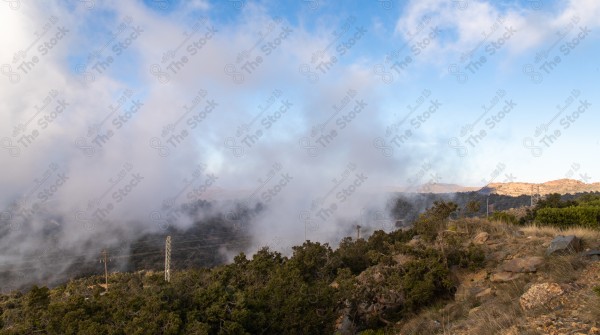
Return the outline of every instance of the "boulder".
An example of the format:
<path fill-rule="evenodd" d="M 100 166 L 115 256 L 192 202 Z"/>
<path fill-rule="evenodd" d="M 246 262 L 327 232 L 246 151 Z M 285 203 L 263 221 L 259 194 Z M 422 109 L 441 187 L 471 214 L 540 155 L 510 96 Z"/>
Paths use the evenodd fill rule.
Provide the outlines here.
<path fill-rule="evenodd" d="M 520 305 L 523 310 L 529 310 L 547 305 L 552 299 L 563 294 L 564 291 L 559 284 L 555 283 L 542 283 L 532 285 L 520 298 Z"/>
<path fill-rule="evenodd" d="M 405 300 L 400 292 L 390 289 L 380 289 L 370 300 L 359 303 L 357 307 L 357 316 L 361 319 L 370 322 L 377 320 L 387 310 L 399 310 L 403 305 Z"/>
<path fill-rule="evenodd" d="M 582 247 L 581 240 L 573 235 L 565 236 L 559 235 L 553 239 L 548 248 L 545 255 L 560 254 L 573 253 L 581 251 Z"/>
<path fill-rule="evenodd" d="M 543 264 L 543 258 L 536 256 L 531 256 L 529 257 L 517 258 L 507 261 L 502 264 L 502 270 L 508 272 L 517 273 L 536 272 L 539 265 Z"/>
<path fill-rule="evenodd" d="M 475 236 L 472 243 L 481 245 L 484 244 L 489 238 L 489 234 L 486 232 L 481 232 Z"/>

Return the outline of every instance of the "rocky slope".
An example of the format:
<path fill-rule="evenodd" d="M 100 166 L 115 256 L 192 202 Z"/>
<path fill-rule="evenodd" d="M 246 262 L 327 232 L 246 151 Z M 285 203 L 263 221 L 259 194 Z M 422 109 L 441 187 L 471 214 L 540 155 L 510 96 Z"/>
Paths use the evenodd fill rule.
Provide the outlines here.
<path fill-rule="evenodd" d="M 471 241 L 483 247 L 486 254 L 486 268 L 476 271 L 456 271 L 460 284 L 456 292 L 454 301 L 439 308 L 429 309 L 410 319 L 397 324 L 395 334 L 457 334 L 461 335 L 492 334 L 514 335 L 521 334 L 600 334 L 600 296 L 593 291 L 600 283 L 600 265 L 599 256 L 589 256 L 589 250 L 600 248 L 600 233 L 580 229 L 563 233 L 551 228 L 530 228 L 520 229 L 511 225 L 478 225 L 478 233 L 471 233 Z M 570 253 L 555 253 L 547 256 L 547 251 L 556 235 L 561 233 L 572 234 L 582 237 L 583 243 L 577 251 Z"/>

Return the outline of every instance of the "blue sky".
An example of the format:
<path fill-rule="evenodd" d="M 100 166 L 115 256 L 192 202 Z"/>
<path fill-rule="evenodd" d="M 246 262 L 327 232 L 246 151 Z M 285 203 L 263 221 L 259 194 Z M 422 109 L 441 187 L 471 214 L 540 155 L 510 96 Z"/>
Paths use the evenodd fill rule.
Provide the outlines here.
<path fill-rule="evenodd" d="M 76 1 L 4 3 L 0 8 L 0 20 L 6 28 L 0 32 L 0 93 L 0 158 L 6 173 L 2 174 L 1 208 L 12 208 L 16 200 L 33 205 L 36 191 L 49 179 L 46 166 L 53 163 L 70 176 L 67 183 L 52 193 L 49 211 L 87 214 L 111 208 L 107 217 L 136 221 L 162 211 L 164 203 L 181 203 L 195 199 L 243 197 L 249 201 L 268 201 L 271 211 L 258 223 L 257 231 L 270 231 L 260 242 L 268 243 L 275 236 L 298 235 L 294 222 L 308 209 L 314 216 L 329 205 L 342 209 L 330 221 L 357 219 L 366 207 L 385 204 L 385 191 L 432 183 L 453 183 L 475 187 L 502 181 L 541 182 L 569 177 L 587 182 L 600 182 L 600 146 L 598 102 L 600 4 L 593 0 L 543 1 L 436 0 L 392 1 L 249 1 L 145 1 Z M 324 240 L 339 232 L 337 223 L 320 227 Z M 128 175 L 143 175 L 142 183 L 125 185 Z M 123 202 L 110 195 L 122 188 L 128 190 Z"/>

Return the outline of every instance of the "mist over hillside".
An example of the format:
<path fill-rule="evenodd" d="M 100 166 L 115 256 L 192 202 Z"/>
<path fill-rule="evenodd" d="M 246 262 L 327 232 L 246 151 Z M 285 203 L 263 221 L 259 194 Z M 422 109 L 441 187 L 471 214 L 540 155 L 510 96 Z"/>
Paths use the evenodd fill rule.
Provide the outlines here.
<path fill-rule="evenodd" d="M 0 264 L 0 276 L 3 293 L 16 289 L 25 289 L 34 284 L 53 286 L 61 284 L 71 279 L 102 273 L 104 269 L 101 252 L 108 251 L 110 272 L 129 272 L 143 270 L 164 271 L 165 238 L 170 235 L 173 241 L 171 265 L 173 269 L 181 270 L 197 268 L 208 268 L 231 262 L 239 252 L 252 253 L 258 248 L 265 246 L 289 256 L 292 248 L 281 241 L 275 241 L 270 245 L 256 245 L 252 235 L 254 222 L 269 208 L 259 203 L 250 208 L 243 204 L 231 205 L 232 211 L 220 212 L 224 205 L 218 201 L 198 201 L 183 208 L 180 213 L 196 219 L 187 228 L 166 225 L 158 231 L 138 231 L 112 238 L 110 244 L 90 243 L 85 252 L 66 248 L 57 243 L 42 249 L 33 248 L 18 261 L 7 264 Z M 511 196 L 478 192 L 461 192 L 457 193 L 392 193 L 382 210 L 362 212 L 360 217 L 345 222 L 345 226 L 340 228 L 336 237 L 326 242 L 335 247 L 346 236 L 356 237 L 356 226 L 361 225 L 361 237 L 368 237 L 377 230 L 388 232 L 410 228 L 419 215 L 439 201 L 455 202 L 460 210 L 453 214 L 453 218 L 485 216 L 494 212 L 526 207 L 531 204 L 531 195 Z M 309 241 L 317 228 L 312 221 L 305 221 L 304 232 Z M 49 241 L 57 241 L 56 230 L 46 230 L 44 238 Z M 465 210 L 470 202 L 476 202 L 480 205 L 477 211 L 469 212 Z M 586 193 L 564 194 L 563 199 L 575 199 Z M 486 204 L 490 205 L 490 211 L 486 213 Z"/>

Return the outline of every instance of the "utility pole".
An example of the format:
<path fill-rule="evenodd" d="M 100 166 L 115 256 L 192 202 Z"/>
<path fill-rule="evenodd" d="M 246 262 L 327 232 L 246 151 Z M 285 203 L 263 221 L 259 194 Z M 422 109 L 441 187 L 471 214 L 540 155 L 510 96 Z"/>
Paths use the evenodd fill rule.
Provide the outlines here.
<path fill-rule="evenodd" d="M 359 225 L 356 226 L 357 232 L 357 240 L 360 239 L 360 232 L 361 226 Z"/>
<path fill-rule="evenodd" d="M 166 282 L 170 282 L 170 270 L 171 250 L 171 237 L 170 235 L 166 237 L 165 252 L 165 280 Z"/>
<path fill-rule="evenodd" d="M 534 185 L 532 185 L 531 188 L 531 207 L 533 207 L 535 203 L 534 199 L 535 195 L 534 190 Z"/>
<path fill-rule="evenodd" d="M 486 199 L 486 218 L 489 218 L 489 194 Z"/>
<path fill-rule="evenodd" d="M 537 185 L 537 193 L 534 192 L 534 185 L 532 185 L 531 196 L 531 205 L 532 207 L 536 205 L 539 200 L 541 199 L 540 191 L 540 187 L 541 186 Z"/>
<path fill-rule="evenodd" d="M 108 257 L 108 253 L 105 248 L 102 252 L 102 260 L 100 260 L 104 263 L 105 277 L 105 287 L 107 293 L 108 291 L 108 276 L 107 267 Z"/>

